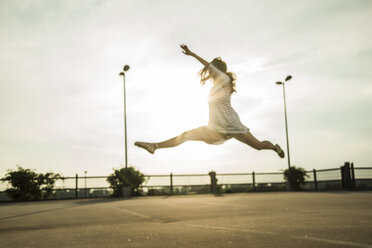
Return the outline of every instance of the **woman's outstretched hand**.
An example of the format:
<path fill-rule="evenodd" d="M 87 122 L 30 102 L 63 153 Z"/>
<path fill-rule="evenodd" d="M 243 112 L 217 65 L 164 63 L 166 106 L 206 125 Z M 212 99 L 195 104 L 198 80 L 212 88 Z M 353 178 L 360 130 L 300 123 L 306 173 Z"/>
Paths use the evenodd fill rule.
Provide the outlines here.
<path fill-rule="evenodd" d="M 188 47 L 186 46 L 188 45 L 182 44 L 179 46 L 181 47 L 183 51 L 182 51 L 185 55 L 189 55 L 195 58 L 196 59 L 205 66 L 207 66 L 210 64 L 207 61 L 200 57 L 196 54 L 190 51 Z"/>
<path fill-rule="evenodd" d="M 182 44 L 179 46 L 184 50 L 182 52 L 186 55 L 192 55 L 192 53 L 187 46 L 188 45 Z"/>

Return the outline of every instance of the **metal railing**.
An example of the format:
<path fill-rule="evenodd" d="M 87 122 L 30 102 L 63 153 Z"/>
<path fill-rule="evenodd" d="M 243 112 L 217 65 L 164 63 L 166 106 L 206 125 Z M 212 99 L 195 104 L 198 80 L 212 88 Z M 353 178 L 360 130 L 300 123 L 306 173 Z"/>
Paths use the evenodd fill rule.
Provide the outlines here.
<path fill-rule="evenodd" d="M 345 165 L 338 168 L 323 169 L 306 171 L 307 176 L 303 190 L 341 190 L 345 189 L 350 190 L 356 189 L 361 190 L 368 190 L 372 189 L 372 167 L 353 167 L 352 163 L 345 163 Z M 211 179 L 209 174 L 171 174 L 153 175 L 146 175 L 146 182 L 142 187 L 143 195 L 162 195 L 211 193 Z M 241 192 L 264 191 L 282 191 L 287 190 L 287 185 L 284 179 L 283 172 L 253 172 L 249 173 L 222 173 L 216 175 L 218 187 L 221 192 Z M 109 197 L 112 194 L 113 190 L 107 181 L 107 176 L 78 176 L 77 174 L 73 177 L 65 177 L 61 180 L 57 181 L 53 194 L 54 198 L 60 199 L 65 198 Z M 5 200 L 5 193 L 3 190 L 0 194 L 0 200 Z M 345 166 L 348 164 L 346 176 L 349 175 L 349 179 L 345 178 Z"/>

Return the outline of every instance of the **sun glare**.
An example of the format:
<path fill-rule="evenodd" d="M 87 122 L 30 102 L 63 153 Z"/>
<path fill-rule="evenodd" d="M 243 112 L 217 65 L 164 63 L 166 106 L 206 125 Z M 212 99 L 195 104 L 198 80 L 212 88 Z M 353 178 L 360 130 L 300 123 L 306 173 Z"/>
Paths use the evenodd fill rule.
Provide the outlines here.
<path fill-rule="evenodd" d="M 180 85 L 176 87 L 171 87 L 172 92 L 168 91 L 160 90 L 156 90 L 159 97 L 159 104 L 167 107 L 162 109 L 164 115 L 168 116 L 170 120 L 167 120 L 168 124 L 170 121 L 179 122 L 183 122 L 179 124 L 183 127 L 189 129 L 202 125 L 206 125 L 208 120 L 208 107 L 207 98 L 208 92 L 204 89 L 206 88 L 199 86 L 197 80 L 194 85 L 188 81 L 188 83 L 180 82 Z"/>
<path fill-rule="evenodd" d="M 207 84 L 203 86 L 200 85 L 199 80 L 195 73 L 185 73 L 188 69 L 183 69 L 182 72 L 172 70 L 168 70 L 165 78 L 163 72 L 150 69 L 149 77 L 143 76 L 142 80 L 145 82 L 145 86 L 140 92 L 145 92 L 146 96 L 144 102 L 145 109 L 141 111 L 143 114 L 142 118 L 148 122 L 141 124 L 146 129 L 144 134 L 136 134 L 144 136 L 137 139 L 160 142 L 181 134 L 183 132 L 208 124 L 209 111 L 208 110 L 208 95 L 211 85 Z M 183 145 L 184 154 L 194 154 L 197 156 L 202 152 L 199 146 L 193 145 L 194 146 Z M 179 156 L 184 156 L 177 153 L 177 148 L 173 152 Z M 180 79 L 179 74 L 187 75 Z M 167 153 L 168 158 L 172 155 Z M 168 75 L 171 71 L 173 75 Z M 157 68 L 161 67 L 157 65 Z M 178 80 L 173 80 L 175 78 Z"/>

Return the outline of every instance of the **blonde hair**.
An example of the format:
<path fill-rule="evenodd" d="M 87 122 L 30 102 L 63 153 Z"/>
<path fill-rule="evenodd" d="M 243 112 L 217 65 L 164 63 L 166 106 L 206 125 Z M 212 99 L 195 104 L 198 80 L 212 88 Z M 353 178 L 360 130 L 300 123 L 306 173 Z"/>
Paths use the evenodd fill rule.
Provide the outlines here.
<path fill-rule="evenodd" d="M 216 67 L 219 70 L 226 74 L 230 77 L 230 81 L 231 93 L 236 92 L 236 74 L 232 72 L 228 72 L 226 63 L 219 57 L 215 58 L 210 63 Z M 207 80 L 211 78 L 211 76 L 208 69 L 209 65 L 201 69 L 198 74 L 201 78 L 200 82 L 202 86 L 203 85 L 204 85 Z"/>

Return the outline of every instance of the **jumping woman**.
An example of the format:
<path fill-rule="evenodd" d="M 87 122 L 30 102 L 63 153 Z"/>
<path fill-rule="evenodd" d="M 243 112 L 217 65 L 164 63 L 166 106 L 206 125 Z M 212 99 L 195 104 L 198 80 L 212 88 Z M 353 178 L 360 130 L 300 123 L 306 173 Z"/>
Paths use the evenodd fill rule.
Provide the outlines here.
<path fill-rule="evenodd" d="M 152 154 L 158 149 L 173 147 L 177 146 L 189 140 L 200 141 L 210 144 L 221 144 L 229 139 L 234 138 L 258 150 L 272 150 L 278 154 L 280 158 L 284 158 L 285 154 L 278 144 L 274 145 L 269 141 L 260 141 L 253 136 L 247 127 L 242 124 L 236 112 L 231 106 L 230 100 L 232 93 L 236 91 L 235 86 L 236 77 L 234 73 L 228 72 L 226 63 L 219 57 L 214 59 L 210 62 L 208 62 L 196 54 L 190 51 L 186 44 L 181 44 L 182 51 L 185 55 L 192 56 L 205 66 L 199 72 L 202 86 L 208 79 L 213 85 L 208 96 L 209 110 L 209 120 L 208 125 L 187 131 L 178 136 L 162 142 L 157 143 L 139 142 L 135 142 L 135 145 L 145 149 Z"/>

